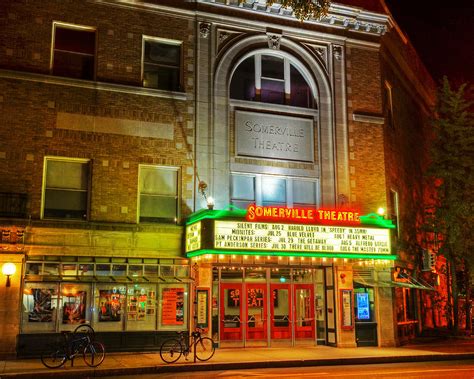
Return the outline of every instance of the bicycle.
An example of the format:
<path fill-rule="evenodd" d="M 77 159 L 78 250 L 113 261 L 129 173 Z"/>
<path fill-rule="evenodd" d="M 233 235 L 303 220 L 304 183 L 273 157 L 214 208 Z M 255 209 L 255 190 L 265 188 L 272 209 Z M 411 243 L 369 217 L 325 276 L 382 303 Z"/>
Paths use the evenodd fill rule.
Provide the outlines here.
<path fill-rule="evenodd" d="M 214 341 L 208 337 L 202 337 L 201 333 L 204 329 L 198 328 L 186 338 L 187 334 L 185 331 L 177 332 L 179 339 L 169 339 L 164 341 L 160 348 L 160 355 L 162 360 L 167 363 L 174 363 L 184 354 L 186 361 L 190 353 L 194 351 L 195 357 L 196 358 L 201 361 L 207 361 L 215 354 L 215 348 Z"/>
<path fill-rule="evenodd" d="M 72 340 L 70 337 L 70 331 L 62 331 L 64 342 L 59 346 L 54 347 L 50 350 L 42 353 L 41 358 L 42 363 L 48 368 L 58 368 L 65 364 L 66 360 L 71 360 L 71 368 L 74 363 L 74 359 L 77 355 L 82 354 L 85 363 L 90 367 L 97 367 L 105 360 L 105 348 L 103 344 L 97 341 L 94 341 L 95 333 L 93 328 L 89 325 L 85 324 L 77 327 L 72 334 Z"/>

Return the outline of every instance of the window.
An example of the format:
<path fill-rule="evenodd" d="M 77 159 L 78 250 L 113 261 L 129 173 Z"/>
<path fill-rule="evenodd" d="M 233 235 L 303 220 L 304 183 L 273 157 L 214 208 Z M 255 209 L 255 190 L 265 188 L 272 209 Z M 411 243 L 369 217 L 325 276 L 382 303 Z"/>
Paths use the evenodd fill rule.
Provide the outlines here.
<path fill-rule="evenodd" d="M 400 288 L 395 288 L 395 293 L 397 312 L 397 322 L 404 322 L 417 320 L 416 309 L 415 294 L 415 290 L 412 288 Z"/>
<path fill-rule="evenodd" d="M 390 190 L 390 200 L 389 198 L 390 204 L 389 202 L 390 211 L 389 209 L 390 214 L 390 218 L 395 226 L 396 226 L 396 233 L 394 233 L 394 237 L 398 237 L 399 235 L 399 208 L 398 193 L 394 190 Z"/>
<path fill-rule="evenodd" d="M 390 126 L 390 127 L 394 127 L 393 112 L 393 104 L 392 89 L 392 85 L 387 81 L 385 81 L 385 106 L 386 124 Z"/>
<path fill-rule="evenodd" d="M 82 26 L 64 24 L 55 22 L 53 25 L 53 46 L 51 66 L 53 75 L 82 79 L 91 80 L 95 78 L 96 33 L 94 28 Z"/>
<path fill-rule="evenodd" d="M 252 101 L 258 101 L 266 103 L 289 105 L 307 108 L 315 108 L 315 102 L 313 93 L 304 76 L 296 66 L 292 64 L 288 58 L 274 55 L 261 54 L 257 54 L 242 61 L 236 69 L 233 75 L 230 88 L 230 96 L 232 99 Z"/>
<path fill-rule="evenodd" d="M 43 198 L 43 218 L 87 219 L 88 209 L 89 175 L 89 162 L 85 160 L 78 160 L 54 158 L 45 158 L 45 174 Z"/>
<path fill-rule="evenodd" d="M 143 42 L 143 69 L 142 82 L 144 87 L 170 91 L 182 91 L 181 80 L 181 42 L 177 41 L 162 40 L 149 37 L 144 37 Z"/>
<path fill-rule="evenodd" d="M 174 168 L 168 168 L 153 166 L 140 166 L 139 183 L 139 199 L 140 203 L 139 210 L 139 222 L 155 222 L 159 221 L 172 222 L 176 222 L 178 218 L 178 170 Z"/>
<path fill-rule="evenodd" d="M 297 207 L 307 207 L 316 206 L 319 202 L 318 181 L 314 179 L 308 179 L 285 177 L 269 176 L 257 174 L 239 174 L 235 173 L 231 175 L 231 203 L 239 208 L 245 209 L 249 204 Z"/>

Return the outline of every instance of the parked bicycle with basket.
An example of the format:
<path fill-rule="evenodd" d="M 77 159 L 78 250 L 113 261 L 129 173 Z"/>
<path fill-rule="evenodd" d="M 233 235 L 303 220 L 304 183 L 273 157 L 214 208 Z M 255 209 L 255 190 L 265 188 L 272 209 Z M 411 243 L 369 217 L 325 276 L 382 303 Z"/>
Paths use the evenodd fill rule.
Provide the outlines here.
<path fill-rule="evenodd" d="M 207 361 L 214 355 L 215 349 L 214 341 L 211 338 L 202 336 L 203 329 L 197 327 L 196 330 L 189 335 L 185 331 L 177 332 L 178 336 L 179 337 L 166 340 L 162 343 L 160 350 L 160 355 L 163 361 L 167 363 L 175 363 L 183 354 L 186 360 L 190 353 L 194 353 L 194 360 L 196 363 L 196 358 L 201 361 Z"/>
<path fill-rule="evenodd" d="M 71 365 L 72 367 L 76 356 L 82 355 L 84 362 L 90 367 L 97 367 L 105 360 L 105 348 L 103 344 L 94 340 L 95 334 L 94 329 L 89 325 L 85 324 L 78 326 L 72 334 L 68 331 L 63 331 L 62 333 L 64 341 L 58 345 L 52 347 L 41 355 L 41 360 L 44 365 L 49 368 L 58 368 L 65 364 L 66 360 L 71 360 Z"/>

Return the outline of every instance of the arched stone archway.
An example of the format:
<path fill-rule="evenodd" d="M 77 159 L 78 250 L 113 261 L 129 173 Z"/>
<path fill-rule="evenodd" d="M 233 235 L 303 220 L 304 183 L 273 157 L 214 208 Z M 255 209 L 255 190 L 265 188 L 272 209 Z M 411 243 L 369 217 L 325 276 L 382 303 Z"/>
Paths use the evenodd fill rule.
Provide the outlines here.
<path fill-rule="evenodd" d="M 315 174 L 320 181 L 321 205 L 334 205 L 337 197 L 335 145 L 335 123 L 334 98 L 330 75 L 309 50 L 303 46 L 284 36 L 280 39 L 280 50 L 276 51 L 268 48 L 268 37 L 265 33 L 257 35 L 244 35 L 235 39 L 234 43 L 227 44 L 225 50 L 220 52 L 208 73 L 208 79 L 213 80 L 207 84 L 209 99 L 206 110 L 200 100 L 198 90 L 198 103 L 203 111 L 207 111 L 207 116 L 198 123 L 197 155 L 198 169 L 209 185 L 209 192 L 215 199 L 216 207 L 221 208 L 227 205 L 230 197 L 229 188 L 229 179 L 231 163 L 231 154 L 230 137 L 231 127 L 229 87 L 233 71 L 242 60 L 257 52 L 263 53 L 267 51 L 289 57 L 305 75 L 313 91 L 317 93 L 318 111 L 317 109 L 314 125 L 316 140 L 315 148 L 318 155 L 318 166 Z"/>

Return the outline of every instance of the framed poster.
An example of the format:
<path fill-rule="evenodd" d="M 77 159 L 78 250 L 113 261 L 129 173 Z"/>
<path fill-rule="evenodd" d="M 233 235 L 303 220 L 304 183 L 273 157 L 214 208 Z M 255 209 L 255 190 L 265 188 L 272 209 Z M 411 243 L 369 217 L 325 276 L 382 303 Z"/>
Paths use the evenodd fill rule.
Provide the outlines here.
<path fill-rule="evenodd" d="M 370 294 L 363 292 L 365 293 L 356 293 L 357 318 L 357 319 L 362 320 L 370 320 L 369 296 L 369 295 Z"/>
<path fill-rule="evenodd" d="M 86 291 L 77 291 L 79 292 L 63 295 L 63 315 L 62 324 L 81 324 L 85 322 L 86 318 Z"/>
<path fill-rule="evenodd" d="M 108 289 L 104 290 L 99 290 L 99 311 L 98 318 L 99 322 L 117 322 L 121 321 L 122 306 L 122 302 L 123 296 L 118 292 L 114 289 Z"/>
<path fill-rule="evenodd" d="M 161 320 L 162 325 L 184 325 L 184 296 L 185 288 L 163 288 L 162 297 L 162 316 Z"/>
<path fill-rule="evenodd" d="M 344 289 L 340 290 L 341 308 L 341 329 L 346 330 L 352 330 L 354 326 L 353 317 L 353 309 L 352 290 Z"/>
<path fill-rule="evenodd" d="M 29 309 L 28 318 L 28 322 L 53 322 L 53 317 L 52 298 L 55 293 L 55 289 L 39 288 L 31 288 L 31 295 L 33 299 L 33 305 L 32 309 Z"/>
<path fill-rule="evenodd" d="M 197 289 L 196 300 L 197 301 L 196 312 L 197 321 L 196 323 L 197 327 L 205 329 L 209 329 L 209 314 L 208 310 L 209 306 L 209 289 Z"/>

